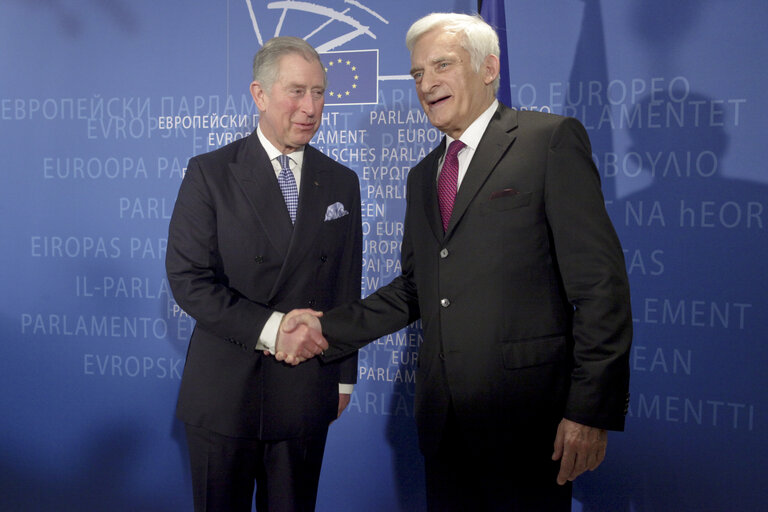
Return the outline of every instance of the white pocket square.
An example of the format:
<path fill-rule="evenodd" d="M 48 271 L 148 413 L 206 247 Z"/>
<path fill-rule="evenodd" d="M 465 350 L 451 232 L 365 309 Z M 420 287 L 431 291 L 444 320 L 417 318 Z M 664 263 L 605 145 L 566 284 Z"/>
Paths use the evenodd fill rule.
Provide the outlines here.
<path fill-rule="evenodd" d="M 324 221 L 329 221 L 337 219 L 349 214 L 349 212 L 344 209 L 344 205 L 339 202 L 329 205 L 327 208 Z"/>

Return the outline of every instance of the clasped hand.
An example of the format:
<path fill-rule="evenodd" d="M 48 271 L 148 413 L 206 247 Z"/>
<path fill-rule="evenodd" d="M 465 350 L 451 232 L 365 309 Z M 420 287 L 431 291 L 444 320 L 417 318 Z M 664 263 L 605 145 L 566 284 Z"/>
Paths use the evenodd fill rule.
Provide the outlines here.
<path fill-rule="evenodd" d="M 290 312 L 284 316 L 279 327 L 275 347 L 275 358 L 286 363 L 295 366 L 304 361 L 321 354 L 329 347 L 327 340 L 323 337 L 320 319 L 323 313 L 310 309 L 298 309 Z"/>

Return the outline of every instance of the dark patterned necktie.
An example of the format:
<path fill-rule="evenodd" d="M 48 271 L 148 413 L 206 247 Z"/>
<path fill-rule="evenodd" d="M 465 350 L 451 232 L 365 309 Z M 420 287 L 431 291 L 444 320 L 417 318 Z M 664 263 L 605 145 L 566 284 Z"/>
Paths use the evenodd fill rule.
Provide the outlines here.
<path fill-rule="evenodd" d="M 447 230 L 454 204 L 456 193 L 457 195 L 458 171 L 458 153 L 466 145 L 457 139 L 450 144 L 446 154 L 443 166 L 438 179 L 438 192 L 439 204 L 443 227 L 444 231 Z"/>
<path fill-rule="evenodd" d="M 296 215 L 298 204 L 298 194 L 297 185 L 293 174 L 290 169 L 290 158 L 286 155 L 281 155 L 277 158 L 281 166 L 281 170 L 278 177 L 278 182 L 284 198 L 292 222 L 295 223 Z"/>

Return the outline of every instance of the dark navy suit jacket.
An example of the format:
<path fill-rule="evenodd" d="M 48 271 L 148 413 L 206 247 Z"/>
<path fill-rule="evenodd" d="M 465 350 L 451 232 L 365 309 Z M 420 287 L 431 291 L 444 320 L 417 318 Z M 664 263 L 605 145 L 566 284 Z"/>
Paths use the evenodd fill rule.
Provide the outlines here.
<path fill-rule="evenodd" d="M 291 438 L 323 429 L 338 415 L 338 383 L 356 383 L 357 355 L 327 366 L 314 359 L 294 368 L 254 350 L 265 322 L 275 310 L 285 312 L 297 307 L 324 310 L 360 298 L 362 253 L 359 181 L 355 173 L 307 145 L 304 151 L 300 195 L 296 223 L 292 225 L 272 166 L 255 133 L 215 151 L 192 158 L 181 186 L 170 223 L 166 267 L 173 295 L 180 307 L 197 321 L 190 340 L 177 407 L 177 416 L 186 423 L 230 436 L 270 440 Z M 340 202 L 347 214 L 331 220 L 324 220 L 328 207 Z"/>

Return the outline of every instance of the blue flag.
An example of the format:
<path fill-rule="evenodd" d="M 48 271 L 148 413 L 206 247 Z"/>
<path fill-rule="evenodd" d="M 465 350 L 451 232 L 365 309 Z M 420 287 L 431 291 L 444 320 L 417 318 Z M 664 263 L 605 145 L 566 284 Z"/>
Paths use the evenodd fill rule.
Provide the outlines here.
<path fill-rule="evenodd" d="M 326 71 L 328 85 L 326 90 L 325 105 L 347 105 L 378 104 L 378 50 L 357 50 L 320 53 L 320 56 Z"/>
<path fill-rule="evenodd" d="M 506 31 L 506 20 L 504 2 L 503 0 L 483 0 L 480 2 L 481 8 L 481 15 L 488 24 L 495 28 L 499 38 L 500 52 L 500 87 L 497 96 L 500 102 L 507 106 L 511 106 L 511 98 L 509 60 Z"/>

